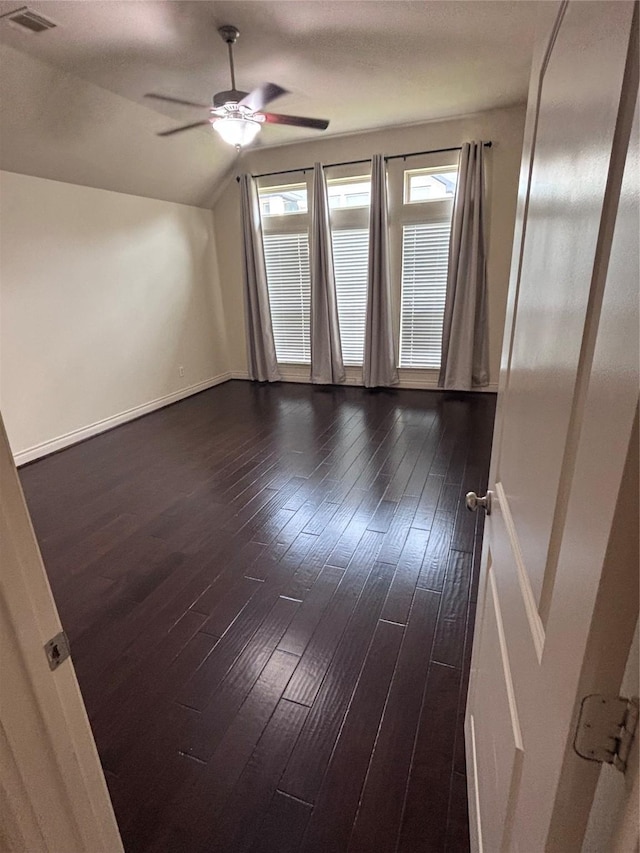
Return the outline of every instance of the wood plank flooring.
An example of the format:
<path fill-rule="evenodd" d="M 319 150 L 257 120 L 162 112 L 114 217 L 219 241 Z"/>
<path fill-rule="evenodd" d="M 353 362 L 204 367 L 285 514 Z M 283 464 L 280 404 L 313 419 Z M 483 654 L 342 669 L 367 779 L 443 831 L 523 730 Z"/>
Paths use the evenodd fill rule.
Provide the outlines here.
<path fill-rule="evenodd" d="M 20 474 L 95 735 L 127 853 L 411 853 L 468 850 L 463 725 L 483 520 L 463 509 L 464 493 L 485 490 L 495 407 L 494 395 L 280 385 L 267 387 L 234 380 L 22 468 Z"/>

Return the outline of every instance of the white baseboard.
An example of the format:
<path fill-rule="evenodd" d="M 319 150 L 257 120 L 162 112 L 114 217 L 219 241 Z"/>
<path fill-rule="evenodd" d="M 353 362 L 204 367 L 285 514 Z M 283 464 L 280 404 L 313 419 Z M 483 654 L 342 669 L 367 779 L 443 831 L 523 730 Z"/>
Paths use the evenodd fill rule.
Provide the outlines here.
<path fill-rule="evenodd" d="M 14 454 L 15 465 L 19 466 L 67 447 L 161 408 L 232 379 L 249 381 L 248 371 L 234 371 L 221 374 L 102 420 L 25 449 Z M 422 390 L 438 390 L 435 371 L 405 370 L 400 369 L 400 382 L 393 387 Z M 280 369 L 282 381 L 305 384 L 310 384 L 309 368 L 305 365 L 289 365 Z M 347 377 L 345 385 L 363 387 L 359 368 L 346 367 Z M 494 393 L 499 390 L 496 382 L 475 391 Z"/>
<path fill-rule="evenodd" d="M 226 372 L 211 378 L 163 396 L 115 415 L 78 429 L 18 452 L 14 454 L 15 465 L 19 466 L 62 449 L 156 410 L 234 378 L 230 372 Z"/>
<path fill-rule="evenodd" d="M 424 369 L 405 369 L 399 368 L 399 383 L 392 387 L 403 389 L 430 390 L 442 391 L 437 384 L 437 371 Z M 280 365 L 280 371 L 283 382 L 310 384 L 310 368 L 306 365 L 294 365 Z M 345 385 L 363 387 L 361 369 L 354 367 L 347 367 Z M 485 387 L 474 389 L 474 392 L 487 393 L 496 393 L 498 389 L 498 383 L 492 383 Z M 232 379 L 249 380 L 247 371 L 236 371 L 231 374 Z"/>

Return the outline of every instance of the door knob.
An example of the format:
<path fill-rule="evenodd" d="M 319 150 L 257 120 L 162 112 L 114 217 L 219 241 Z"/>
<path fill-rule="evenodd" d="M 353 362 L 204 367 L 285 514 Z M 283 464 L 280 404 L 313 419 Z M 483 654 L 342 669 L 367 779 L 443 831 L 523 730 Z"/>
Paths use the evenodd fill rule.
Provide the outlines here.
<path fill-rule="evenodd" d="M 468 510 L 474 512 L 479 508 L 485 509 L 487 516 L 491 514 L 492 491 L 488 491 L 484 497 L 478 497 L 475 492 L 470 492 L 466 494 L 465 503 Z"/>

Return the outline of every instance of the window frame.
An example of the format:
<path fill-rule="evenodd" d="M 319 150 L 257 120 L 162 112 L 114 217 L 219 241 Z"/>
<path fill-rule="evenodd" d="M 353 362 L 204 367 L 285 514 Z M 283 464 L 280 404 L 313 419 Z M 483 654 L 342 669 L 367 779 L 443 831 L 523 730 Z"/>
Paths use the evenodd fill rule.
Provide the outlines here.
<path fill-rule="evenodd" d="M 339 167 L 329 167 L 325 170 L 328 188 L 332 185 L 367 183 L 371 184 L 371 180 L 370 169 L 368 174 L 362 174 L 362 166 L 355 165 L 347 171 L 354 173 L 346 175 L 333 175 L 334 171 L 344 171 Z M 364 217 L 368 223 L 370 204 L 370 199 L 368 204 L 349 205 L 342 207 L 330 207 L 330 215 L 333 219 L 335 215 L 340 220 L 342 214 L 348 214 L 352 213 L 355 220 L 359 221 Z"/>
<path fill-rule="evenodd" d="M 454 167 L 433 166 L 427 167 L 416 167 L 403 170 L 403 206 L 409 205 L 413 206 L 422 204 L 431 205 L 442 202 L 452 203 L 455 196 L 447 198 L 441 199 L 436 198 L 419 200 L 410 200 L 410 180 L 413 175 L 422 174 L 430 175 L 437 174 L 441 174 L 454 171 L 458 173 L 458 164 L 456 163 Z"/>
<path fill-rule="evenodd" d="M 272 177 L 268 179 L 257 179 L 259 197 L 263 191 L 285 187 L 290 188 L 306 186 L 307 194 L 307 211 L 301 212 L 294 211 L 281 214 L 270 214 L 266 216 L 261 215 L 261 220 L 263 233 L 296 233 L 309 230 L 311 218 L 311 188 L 309 180 L 305 174 L 304 180 L 284 184 L 274 181 Z"/>
<path fill-rule="evenodd" d="M 271 189 L 302 187 L 306 186 L 307 196 L 307 211 L 295 211 L 263 216 L 260 207 L 262 229 L 263 235 L 268 236 L 279 234 L 306 234 L 309 241 L 311 214 L 311 184 L 310 173 L 301 171 L 301 180 L 282 183 L 282 176 L 270 176 L 257 180 L 258 195 Z M 311 361 L 278 361 L 278 364 L 284 366 L 288 365 L 309 367 Z"/>
<path fill-rule="evenodd" d="M 311 364 L 310 319 L 311 303 L 309 250 L 308 237 L 305 232 L 274 232 L 262 234 L 268 282 L 270 262 L 279 267 L 282 274 L 281 288 L 277 291 L 268 286 L 268 294 L 277 357 L 280 351 L 298 348 L 297 359 L 278 358 L 278 364 Z M 279 245 L 271 262 L 268 244 L 272 239 L 278 243 L 284 242 L 285 246 Z M 280 305 L 284 310 L 274 318 L 275 305 Z M 286 251 L 286 242 L 293 251 L 291 255 Z M 303 276 L 299 275 L 303 268 L 306 274 Z M 296 326 L 302 334 L 296 335 Z"/>
<path fill-rule="evenodd" d="M 258 194 L 271 189 L 290 188 L 303 188 L 306 184 L 307 194 L 307 212 L 288 212 L 280 214 L 261 215 L 263 235 L 306 233 L 310 238 L 311 211 L 313 200 L 313 173 L 307 169 L 301 180 L 282 184 L 282 176 L 270 176 L 264 179 L 258 179 Z M 329 209 L 332 235 L 336 231 L 368 229 L 370 204 Z M 328 185 L 342 183 L 354 183 L 358 181 L 370 181 L 370 175 L 362 165 L 346 169 L 342 167 L 328 167 L 325 171 Z M 278 361 L 282 365 L 299 365 L 308 366 L 309 362 L 303 361 L 292 362 Z M 363 364 L 347 361 L 345 366 L 359 368 Z M 366 314 L 366 303 L 362 314 Z"/>
<path fill-rule="evenodd" d="M 425 371 L 431 373 L 437 372 L 439 368 L 431 366 L 422 367 L 401 365 L 401 327 L 403 255 L 403 226 L 438 221 L 451 221 L 453 206 L 453 199 L 431 200 L 416 202 L 405 202 L 405 172 L 413 172 L 423 169 L 438 171 L 458 171 L 458 151 L 444 153 L 426 154 L 411 158 L 411 163 L 401 158 L 389 160 L 387 166 L 389 205 L 389 240 L 392 277 L 393 309 L 393 325 L 396 332 L 396 355 L 397 363 L 401 371 Z"/>
<path fill-rule="evenodd" d="M 401 342 L 402 273 L 403 255 L 402 246 L 403 226 L 432 221 L 452 221 L 453 199 L 435 199 L 410 202 L 404 200 L 406 173 L 424 170 L 435 171 L 458 171 L 458 150 L 448 153 L 430 154 L 413 157 L 409 161 L 399 158 L 387 161 L 387 183 L 389 207 L 389 241 L 392 294 L 392 316 L 396 342 L 396 360 L 400 366 Z M 306 231 L 309 238 L 311 221 L 313 170 L 300 170 L 300 180 L 284 183 L 282 174 L 259 179 L 258 184 L 259 191 L 282 187 L 299 187 L 306 184 L 307 192 L 307 211 L 262 216 L 263 233 L 300 233 Z M 331 231 L 368 228 L 369 205 L 330 209 Z M 347 182 L 370 179 L 370 170 L 365 163 L 350 166 L 326 167 L 327 182 Z M 419 371 L 434 373 L 437 367 L 400 367 L 407 372 Z M 309 366 L 307 362 L 278 362 L 283 365 L 298 365 Z M 360 365 L 349 365 L 353 369 L 359 369 Z"/>
<path fill-rule="evenodd" d="M 263 186 L 259 183 L 258 188 L 258 194 L 260 200 L 262 195 L 270 190 L 291 191 L 302 189 L 306 189 L 307 197 L 307 211 L 286 211 L 280 214 L 264 214 L 260 211 L 263 224 L 266 220 L 279 219 L 292 216 L 308 215 L 309 211 L 309 189 L 307 183 L 302 181 L 283 184 L 267 185 Z"/>
<path fill-rule="evenodd" d="M 369 204 L 330 209 L 330 219 L 333 245 L 333 231 L 368 230 L 369 224 L 370 201 Z M 327 185 L 371 181 L 370 167 L 367 175 L 367 164 L 356 164 L 348 167 L 329 167 L 326 169 Z M 351 367 L 357 369 L 362 368 L 364 359 L 364 351 L 363 358 L 360 362 L 345 360 L 345 367 Z M 363 307 L 363 334 L 366 315 L 366 282 L 365 284 L 365 303 Z"/>

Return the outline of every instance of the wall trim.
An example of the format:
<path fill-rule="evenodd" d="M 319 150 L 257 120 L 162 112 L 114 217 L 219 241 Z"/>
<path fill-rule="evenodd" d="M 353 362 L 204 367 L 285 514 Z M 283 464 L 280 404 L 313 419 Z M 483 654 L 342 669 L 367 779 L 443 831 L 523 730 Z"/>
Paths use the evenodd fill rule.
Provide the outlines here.
<path fill-rule="evenodd" d="M 216 376 L 155 399 L 117 414 L 61 435 L 13 454 L 16 466 L 20 466 L 58 451 L 186 398 L 232 379 L 249 381 L 248 371 L 227 371 Z M 423 370 L 400 370 L 400 382 L 395 388 L 423 390 L 438 390 L 435 371 Z M 309 367 L 305 365 L 288 365 L 280 368 L 283 382 L 310 384 Z M 344 385 L 364 387 L 359 368 L 346 367 L 347 378 Z M 499 390 L 497 383 L 492 383 L 485 388 L 475 389 L 481 393 L 495 393 Z"/>
<path fill-rule="evenodd" d="M 430 390 L 442 391 L 437 385 L 437 371 L 424 369 L 405 369 L 399 368 L 399 384 L 393 387 L 403 389 Z M 280 365 L 280 371 L 283 382 L 310 384 L 310 369 L 308 365 L 290 365 Z M 360 368 L 352 367 L 346 367 L 346 380 L 343 384 L 349 386 L 358 386 L 363 387 Z M 498 393 L 498 383 L 491 383 L 487 386 L 482 388 L 474 389 L 474 393 Z M 242 380 L 250 380 L 247 371 L 233 371 L 230 378 Z"/>
<path fill-rule="evenodd" d="M 134 420 L 147 414 L 234 378 L 228 371 L 203 381 L 186 387 L 143 404 L 59 436 L 13 454 L 16 466 L 22 465 L 80 442 L 125 423 Z"/>

